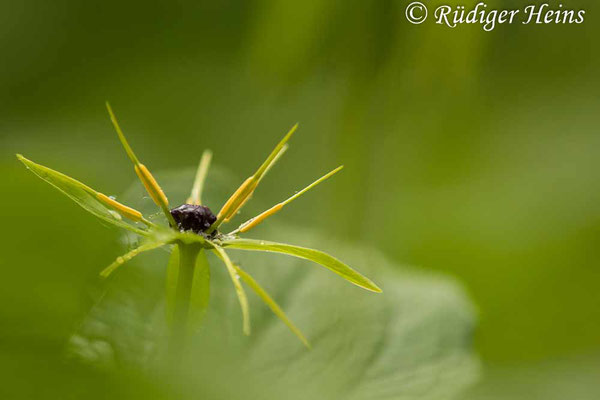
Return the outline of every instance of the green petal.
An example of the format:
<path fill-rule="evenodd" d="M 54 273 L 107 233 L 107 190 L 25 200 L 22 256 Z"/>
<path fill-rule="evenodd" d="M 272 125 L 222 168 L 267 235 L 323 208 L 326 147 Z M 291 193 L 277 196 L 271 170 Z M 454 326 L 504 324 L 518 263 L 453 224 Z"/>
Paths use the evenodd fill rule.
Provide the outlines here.
<path fill-rule="evenodd" d="M 355 285 L 374 292 L 381 292 L 381 290 L 376 284 L 347 265 L 335 258 L 321 251 L 287 244 L 249 239 L 234 239 L 222 242 L 220 246 L 234 249 L 280 253 L 309 260 L 321 265 L 329 269 Z"/>

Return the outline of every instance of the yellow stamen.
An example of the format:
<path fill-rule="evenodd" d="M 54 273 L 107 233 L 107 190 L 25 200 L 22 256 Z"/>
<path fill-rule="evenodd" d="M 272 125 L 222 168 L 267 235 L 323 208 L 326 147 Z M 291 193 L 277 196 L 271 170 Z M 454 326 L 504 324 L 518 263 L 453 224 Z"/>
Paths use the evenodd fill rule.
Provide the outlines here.
<path fill-rule="evenodd" d="M 278 212 L 282 209 L 284 205 L 280 203 L 265 211 L 256 217 L 253 218 L 245 223 L 240 227 L 239 232 L 244 233 L 250 230 L 261 223 L 267 218 L 272 215 Z"/>
<path fill-rule="evenodd" d="M 301 196 L 308 191 L 329 178 L 341 170 L 344 166 L 340 166 L 315 181 L 303 189 L 284 201 L 279 203 L 257 216 L 249 220 L 244 223 L 236 230 L 231 233 L 244 233 L 250 230 L 258 225 L 270 216 L 280 211 L 283 207 L 296 199 Z"/>
<path fill-rule="evenodd" d="M 298 126 L 297 122 L 276 146 L 267 158 L 255 173 L 255 174 L 245 180 L 244 182 L 228 200 L 222 208 L 217 217 L 217 221 L 211 227 L 207 232 L 210 233 L 220 226 L 222 222 L 227 222 L 236 215 L 250 198 L 261 180 L 268 171 L 287 149 L 287 142 L 296 130 Z"/>
<path fill-rule="evenodd" d="M 141 213 L 134 209 L 124 205 L 120 203 L 101 193 L 96 193 L 97 199 L 109 207 L 113 209 L 125 217 L 133 221 L 138 222 L 142 221 L 143 217 Z"/>
<path fill-rule="evenodd" d="M 272 159 L 270 163 L 257 180 L 256 184 L 252 190 L 241 202 L 236 209 L 229 213 L 229 215 L 224 220 L 225 223 L 229 222 L 233 218 L 234 218 L 241 209 L 252 197 L 253 192 L 264 177 L 272 167 L 287 150 L 289 146 L 286 143 L 279 151 L 276 156 Z M 254 177 L 256 178 L 256 173 Z"/>
<path fill-rule="evenodd" d="M 247 199 L 249 195 L 253 192 L 259 182 L 253 176 L 246 179 L 242 184 L 227 201 L 218 214 L 217 218 L 217 222 L 222 221 L 226 219 L 231 217 L 240 207 Z"/>
<path fill-rule="evenodd" d="M 255 188 L 254 188 L 250 194 L 243 199 L 243 200 L 236 209 L 231 212 L 228 217 L 224 219 L 224 222 L 227 223 L 233 218 L 234 218 L 241 209 L 252 197 L 253 192 Z"/>
<path fill-rule="evenodd" d="M 169 210 L 167 198 L 155 179 L 145 166 L 140 163 L 126 139 L 119 125 L 115 115 L 109 103 L 107 101 L 106 106 L 113 124 L 120 140 L 128 156 L 134 164 L 135 171 L 152 199 L 162 210 L 171 226 L 175 227 L 176 224 Z"/>
<path fill-rule="evenodd" d="M 135 167 L 135 171 L 138 176 L 142 182 L 147 191 L 155 203 L 162 208 L 166 208 L 168 211 L 168 200 L 166 196 L 151 173 L 149 171 L 145 165 L 141 164 L 137 164 Z"/>

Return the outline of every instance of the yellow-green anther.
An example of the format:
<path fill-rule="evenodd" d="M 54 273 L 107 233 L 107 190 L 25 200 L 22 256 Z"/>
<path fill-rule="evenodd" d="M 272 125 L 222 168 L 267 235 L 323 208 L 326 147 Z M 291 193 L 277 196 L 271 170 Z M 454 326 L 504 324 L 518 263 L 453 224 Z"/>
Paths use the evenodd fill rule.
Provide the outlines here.
<path fill-rule="evenodd" d="M 282 209 L 284 205 L 280 203 L 265 211 L 259 215 L 251 219 L 240 226 L 239 231 L 240 233 L 244 233 L 250 230 L 258 225 L 270 216 L 278 212 Z"/>
<path fill-rule="evenodd" d="M 211 162 L 212 156 L 212 152 L 209 150 L 205 150 L 200 161 L 190 196 L 187 200 L 187 204 L 202 205 L 202 196 L 204 185 L 209 167 Z"/>
<path fill-rule="evenodd" d="M 268 171 L 287 149 L 287 142 L 298 128 L 298 123 L 296 123 L 276 146 L 267 158 L 255 173 L 255 174 L 245 180 L 242 184 L 227 201 L 220 211 L 217 217 L 217 221 L 211 227 L 207 232 L 210 233 L 220 226 L 222 222 L 227 222 L 236 215 L 250 198 L 261 180 Z"/>
<path fill-rule="evenodd" d="M 258 185 L 259 181 L 255 181 L 255 182 L 249 193 L 244 197 L 243 197 L 235 209 L 232 209 L 224 220 L 224 222 L 229 222 L 229 220 L 233 218 L 246 203 L 248 201 L 252 198 L 252 195 L 254 191 Z"/>
<path fill-rule="evenodd" d="M 243 233 L 247 232 L 261 223 L 270 216 L 280 211 L 283 207 L 296 199 L 301 196 L 308 191 L 329 178 L 341 170 L 344 166 L 340 166 L 315 181 L 303 189 L 284 201 L 279 203 L 257 216 L 249 220 L 244 223 L 234 232 L 237 233 L 238 232 Z"/>
<path fill-rule="evenodd" d="M 253 176 L 246 179 L 242 184 L 227 201 L 219 212 L 215 224 L 217 224 L 231 217 L 239 208 L 246 200 L 251 194 L 257 186 L 258 182 L 254 176 Z"/>
<path fill-rule="evenodd" d="M 96 193 L 97 199 L 120 214 L 129 219 L 136 222 L 139 222 L 143 220 L 142 214 L 138 211 L 134 209 L 124 205 L 105 195 L 101 193 Z"/>
<path fill-rule="evenodd" d="M 153 200 L 162 210 L 172 227 L 176 227 L 177 225 L 170 213 L 167 198 L 155 179 L 146 167 L 139 161 L 125 137 L 119 125 L 115 115 L 109 103 L 106 101 L 106 106 L 113 124 L 120 140 L 128 156 L 134 165 L 135 171 L 150 196 Z"/>
<path fill-rule="evenodd" d="M 249 194 L 249 195 L 244 198 L 239 204 L 236 209 L 232 210 L 224 220 L 226 223 L 236 216 L 236 215 L 246 203 L 246 202 L 250 200 L 254 191 L 260 182 L 272 167 L 287 150 L 289 147 L 286 143 L 280 150 L 267 167 L 262 174 L 257 180 L 256 178 L 256 183 Z"/>
<path fill-rule="evenodd" d="M 155 179 L 146 166 L 142 164 L 135 165 L 135 171 L 138 176 L 142 182 L 147 191 L 153 200 L 158 206 L 168 208 L 169 203 L 167 198 Z"/>
<path fill-rule="evenodd" d="M 144 164 L 137 164 L 135 167 L 135 171 L 153 201 L 160 207 L 170 223 L 172 227 L 178 227 L 170 212 L 168 199 L 159 185 L 153 176 Z"/>

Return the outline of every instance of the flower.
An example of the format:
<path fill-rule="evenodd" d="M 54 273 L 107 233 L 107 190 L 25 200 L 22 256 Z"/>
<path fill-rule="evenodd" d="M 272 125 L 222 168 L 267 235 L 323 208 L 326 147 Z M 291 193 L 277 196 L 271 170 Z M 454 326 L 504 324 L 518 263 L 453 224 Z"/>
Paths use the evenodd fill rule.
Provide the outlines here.
<path fill-rule="evenodd" d="M 292 196 L 242 224 L 238 228 L 227 234 L 220 232 L 222 224 L 231 221 L 252 196 L 262 179 L 288 148 L 287 143 L 297 129 L 297 123 L 282 139 L 255 173 L 246 179 L 227 201 L 216 215 L 201 201 L 205 180 L 212 156 L 211 151 L 205 151 L 201 159 L 191 193 L 185 204 L 171 209 L 167 197 L 156 180 L 145 165 L 140 162 L 125 137 L 109 104 L 107 103 L 108 112 L 121 142 L 134 167 L 135 172 L 152 199 L 162 211 L 169 222 L 169 226 L 160 226 L 147 219 L 140 212 L 109 197 L 68 176 L 33 162 L 18 154 L 17 158 L 30 170 L 65 194 L 86 210 L 103 220 L 139 235 L 142 239 L 140 245 L 117 259 L 100 273 L 103 278 L 107 278 L 119 267 L 139 254 L 165 246 L 173 245 L 173 256 L 178 250 L 181 255 L 180 262 L 191 262 L 193 270 L 196 257 L 206 251 L 212 251 L 221 259 L 228 271 L 235 288 L 242 311 L 244 333 L 250 334 L 250 318 L 247 298 L 240 279 L 255 292 L 308 348 L 308 341 L 262 287 L 245 271 L 231 261 L 225 248 L 280 253 L 312 261 L 329 269 L 353 284 L 373 292 L 381 292 L 380 288 L 370 280 L 339 260 L 321 251 L 288 244 L 249 239 L 240 237 L 305 193 L 341 170 L 342 165 L 323 176 Z"/>

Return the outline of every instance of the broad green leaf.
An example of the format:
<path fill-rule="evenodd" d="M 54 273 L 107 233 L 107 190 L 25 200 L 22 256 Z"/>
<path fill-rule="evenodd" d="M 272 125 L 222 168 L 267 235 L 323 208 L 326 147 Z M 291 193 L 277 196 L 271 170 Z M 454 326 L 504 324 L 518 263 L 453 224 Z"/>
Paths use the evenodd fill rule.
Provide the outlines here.
<path fill-rule="evenodd" d="M 311 347 L 308 341 L 302 333 L 287 316 L 281 308 L 261 286 L 256 281 L 252 276 L 240 268 L 236 265 L 235 267 L 238 274 L 242 279 L 263 301 L 273 312 L 276 316 L 282 320 L 288 327 L 300 340 L 307 348 Z"/>
<path fill-rule="evenodd" d="M 97 199 L 95 195 L 96 191 L 76 180 L 66 175 L 31 161 L 20 155 L 16 157 L 30 170 L 40 178 L 50 184 L 70 198 L 83 208 L 97 217 L 118 227 L 123 228 L 141 235 L 148 235 L 149 233 L 133 226 L 122 220 L 122 217 L 116 212 L 108 207 Z"/>
<path fill-rule="evenodd" d="M 222 242 L 222 247 L 243 250 L 258 251 L 280 253 L 309 260 L 321 265 L 329 269 L 355 285 L 374 292 L 381 292 L 381 290 L 376 284 L 347 265 L 335 258 L 321 251 L 287 244 L 249 239 L 234 239 Z"/>

